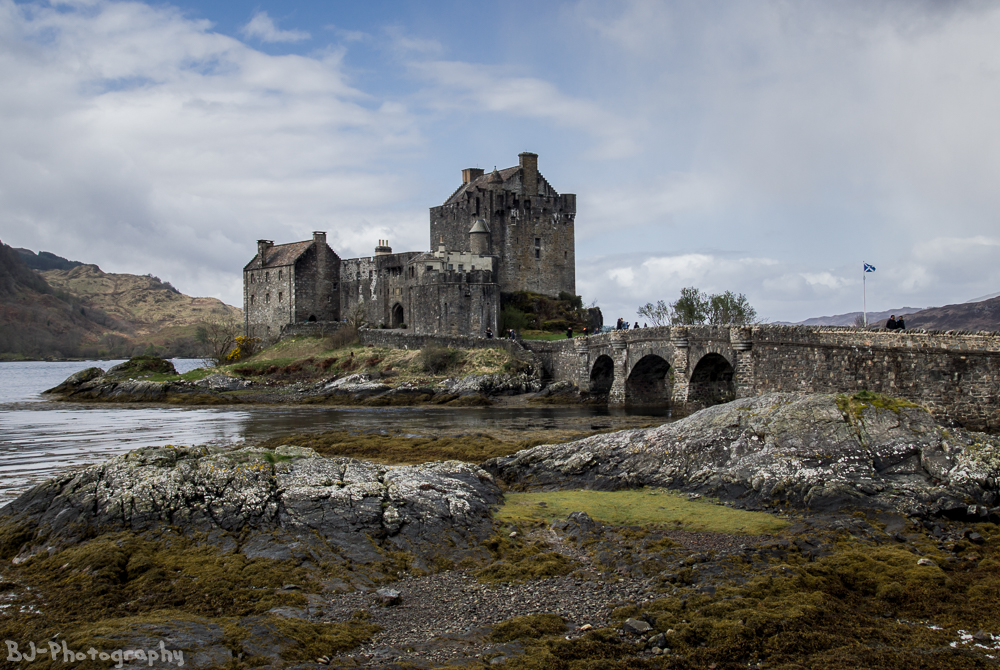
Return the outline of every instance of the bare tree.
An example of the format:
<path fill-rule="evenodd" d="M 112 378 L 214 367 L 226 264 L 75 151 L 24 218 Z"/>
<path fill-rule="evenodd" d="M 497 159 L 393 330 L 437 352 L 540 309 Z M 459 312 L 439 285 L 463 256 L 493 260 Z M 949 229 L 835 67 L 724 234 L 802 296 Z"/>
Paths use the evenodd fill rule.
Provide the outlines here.
<path fill-rule="evenodd" d="M 237 338 L 242 336 L 243 324 L 231 315 L 229 315 L 203 322 L 197 329 L 196 339 L 204 345 L 206 360 L 216 367 L 225 363 L 228 355 L 237 346 Z"/>

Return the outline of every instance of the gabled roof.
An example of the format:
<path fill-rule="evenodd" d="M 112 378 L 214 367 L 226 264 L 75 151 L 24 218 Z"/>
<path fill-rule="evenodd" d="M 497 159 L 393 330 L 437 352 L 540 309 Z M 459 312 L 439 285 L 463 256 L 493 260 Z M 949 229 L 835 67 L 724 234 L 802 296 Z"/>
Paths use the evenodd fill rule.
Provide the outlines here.
<path fill-rule="evenodd" d="M 258 269 L 263 269 L 293 265 L 313 244 L 312 240 L 271 246 L 266 253 L 266 258 L 262 263 L 259 254 L 254 257 L 243 270 Z"/>
<path fill-rule="evenodd" d="M 487 188 L 500 182 L 502 188 L 509 190 L 514 190 L 514 185 L 509 183 L 521 174 L 522 166 L 515 166 L 483 174 L 470 182 L 461 185 L 443 204 L 447 205 L 459 202 L 464 196 L 466 192 L 473 188 Z M 558 195 L 539 172 L 538 179 L 540 189 L 553 195 Z"/>

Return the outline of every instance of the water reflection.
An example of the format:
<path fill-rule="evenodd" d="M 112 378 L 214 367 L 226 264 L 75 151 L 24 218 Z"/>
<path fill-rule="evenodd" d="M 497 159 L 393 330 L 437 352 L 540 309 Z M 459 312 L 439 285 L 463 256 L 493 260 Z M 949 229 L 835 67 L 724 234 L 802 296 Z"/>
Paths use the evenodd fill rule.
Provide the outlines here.
<path fill-rule="evenodd" d="M 0 388 L 5 390 L 4 404 L 0 404 L 0 504 L 58 472 L 105 460 L 110 456 L 143 446 L 161 445 L 230 444 L 260 441 L 295 432 L 318 432 L 328 430 L 371 430 L 398 429 L 415 434 L 446 431 L 477 432 L 498 429 L 542 430 L 547 429 L 587 429 L 601 422 L 600 417 L 612 414 L 606 407 L 460 408 L 352 408 L 265 406 L 206 408 L 177 408 L 161 406 L 116 406 L 71 404 L 40 399 L 37 393 L 62 381 L 66 376 L 93 363 L 0 363 Z M 99 362 L 105 369 L 112 363 Z M 644 410 L 643 414 L 658 413 Z"/>

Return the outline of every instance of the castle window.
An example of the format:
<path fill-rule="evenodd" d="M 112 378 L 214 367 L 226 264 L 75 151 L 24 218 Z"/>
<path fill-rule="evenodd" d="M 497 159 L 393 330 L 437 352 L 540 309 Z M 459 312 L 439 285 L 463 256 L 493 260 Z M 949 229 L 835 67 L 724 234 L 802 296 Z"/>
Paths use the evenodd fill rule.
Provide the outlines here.
<path fill-rule="evenodd" d="M 427 265 L 425 271 L 428 272 L 429 272 L 433 271 L 434 267 L 431 265 Z"/>
<path fill-rule="evenodd" d="M 360 280 L 361 279 L 361 275 L 360 271 L 356 273 L 356 280 Z"/>
<path fill-rule="evenodd" d="M 475 265 L 472 265 L 470 269 L 470 271 L 475 271 Z"/>
<path fill-rule="evenodd" d="M 536 259 L 540 259 L 540 254 L 541 238 L 535 238 L 535 244 L 534 255 Z"/>
<path fill-rule="evenodd" d="M 448 264 L 448 269 L 449 271 L 453 271 L 454 269 L 454 265 L 452 264 Z"/>
<path fill-rule="evenodd" d="M 255 283 L 255 277 L 251 272 L 250 277 L 250 282 L 251 284 Z"/>
<path fill-rule="evenodd" d="M 280 292 L 278 294 L 278 301 L 280 304 L 283 300 L 283 294 L 284 293 Z M 280 273 L 279 271 L 279 275 L 280 277 Z"/>
<path fill-rule="evenodd" d="M 338 291 L 338 285 L 335 281 L 332 285 L 332 290 L 336 291 L 337 289 Z"/>
<path fill-rule="evenodd" d="M 265 272 L 265 281 L 269 281 L 269 272 Z"/>
<path fill-rule="evenodd" d="M 250 297 L 250 305 L 253 306 L 255 301 L 255 297 L 256 296 L 252 295 Z"/>
<path fill-rule="evenodd" d="M 458 270 L 461 271 L 463 271 L 463 264 L 459 264 L 458 266 Z"/>
<path fill-rule="evenodd" d="M 268 292 L 265 296 L 265 303 L 267 303 L 269 304 L 270 295 Z"/>
<path fill-rule="evenodd" d="M 373 271 L 371 270 L 369 270 L 368 277 L 370 280 L 373 276 Z"/>
<path fill-rule="evenodd" d="M 278 280 L 280 280 L 282 279 L 283 271 L 280 269 L 279 268 L 278 275 Z"/>

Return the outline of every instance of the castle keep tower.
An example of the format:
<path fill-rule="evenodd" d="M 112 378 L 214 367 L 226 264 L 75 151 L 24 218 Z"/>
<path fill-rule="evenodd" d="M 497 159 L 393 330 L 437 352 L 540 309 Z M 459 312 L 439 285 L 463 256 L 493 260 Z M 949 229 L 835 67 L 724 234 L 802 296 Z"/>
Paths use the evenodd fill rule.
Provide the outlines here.
<path fill-rule="evenodd" d="M 430 234 L 432 249 L 443 242 L 447 249 L 466 249 L 479 253 L 483 239 L 498 260 L 496 274 L 501 292 L 530 291 L 555 297 L 564 291 L 575 295 L 575 244 L 574 223 L 576 211 L 576 195 L 557 193 L 538 170 L 538 154 L 524 152 L 519 155 L 519 165 L 487 174 L 479 168 L 468 168 L 462 171 L 463 182 L 444 204 L 430 209 Z M 482 231 L 469 229 L 481 219 L 486 237 L 481 238 Z M 478 248 L 471 249 L 474 238 Z"/>

